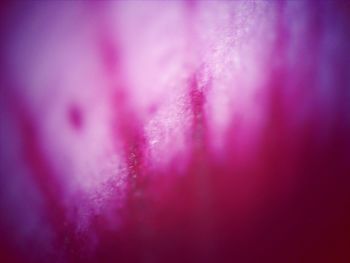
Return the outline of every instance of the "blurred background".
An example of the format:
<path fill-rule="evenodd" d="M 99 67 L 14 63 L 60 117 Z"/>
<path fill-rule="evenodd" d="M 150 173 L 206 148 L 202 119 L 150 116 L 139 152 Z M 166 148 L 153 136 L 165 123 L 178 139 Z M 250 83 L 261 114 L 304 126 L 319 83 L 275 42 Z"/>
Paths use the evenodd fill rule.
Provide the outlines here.
<path fill-rule="evenodd" d="M 10 1 L 0 5 L 0 262 L 321 262 L 350 262 L 350 49 L 350 2 L 346 1 L 236 1 Z"/>

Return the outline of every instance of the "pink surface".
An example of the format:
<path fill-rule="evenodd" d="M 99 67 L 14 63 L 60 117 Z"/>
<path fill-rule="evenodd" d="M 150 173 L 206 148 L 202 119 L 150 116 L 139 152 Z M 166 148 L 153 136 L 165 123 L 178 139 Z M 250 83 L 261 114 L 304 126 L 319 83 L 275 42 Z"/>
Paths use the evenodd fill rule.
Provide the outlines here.
<path fill-rule="evenodd" d="M 0 262 L 350 262 L 350 51 L 350 5 L 345 1 L 111 1 L 6 2 L 0 6 L 0 234 Z"/>

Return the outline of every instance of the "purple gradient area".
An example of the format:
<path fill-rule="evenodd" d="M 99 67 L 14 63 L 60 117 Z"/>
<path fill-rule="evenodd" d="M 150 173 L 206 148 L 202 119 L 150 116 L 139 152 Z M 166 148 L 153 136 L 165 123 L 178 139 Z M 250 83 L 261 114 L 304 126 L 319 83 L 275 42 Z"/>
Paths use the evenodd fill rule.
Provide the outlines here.
<path fill-rule="evenodd" d="M 0 9 L 0 262 L 350 262 L 350 51 L 350 2 L 344 1 L 81 1 L 3 2 Z"/>

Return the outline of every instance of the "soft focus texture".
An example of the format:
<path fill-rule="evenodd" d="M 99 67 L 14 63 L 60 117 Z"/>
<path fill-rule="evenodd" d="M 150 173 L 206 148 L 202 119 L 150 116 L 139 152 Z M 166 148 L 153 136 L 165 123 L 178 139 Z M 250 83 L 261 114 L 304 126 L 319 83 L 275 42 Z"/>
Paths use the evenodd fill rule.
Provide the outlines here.
<path fill-rule="evenodd" d="M 295 1 L 23 1 L 0 4 L 0 262 L 303 262 L 350 262 L 350 1 Z"/>

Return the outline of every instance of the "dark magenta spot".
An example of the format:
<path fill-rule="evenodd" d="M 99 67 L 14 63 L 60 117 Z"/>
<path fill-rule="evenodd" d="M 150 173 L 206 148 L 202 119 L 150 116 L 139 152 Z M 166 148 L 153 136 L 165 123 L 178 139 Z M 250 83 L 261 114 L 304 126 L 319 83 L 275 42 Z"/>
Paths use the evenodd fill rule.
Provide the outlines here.
<path fill-rule="evenodd" d="M 68 115 L 69 121 L 73 128 L 77 130 L 79 130 L 82 128 L 83 124 L 83 114 L 81 109 L 76 105 L 71 105 L 69 108 Z"/>

